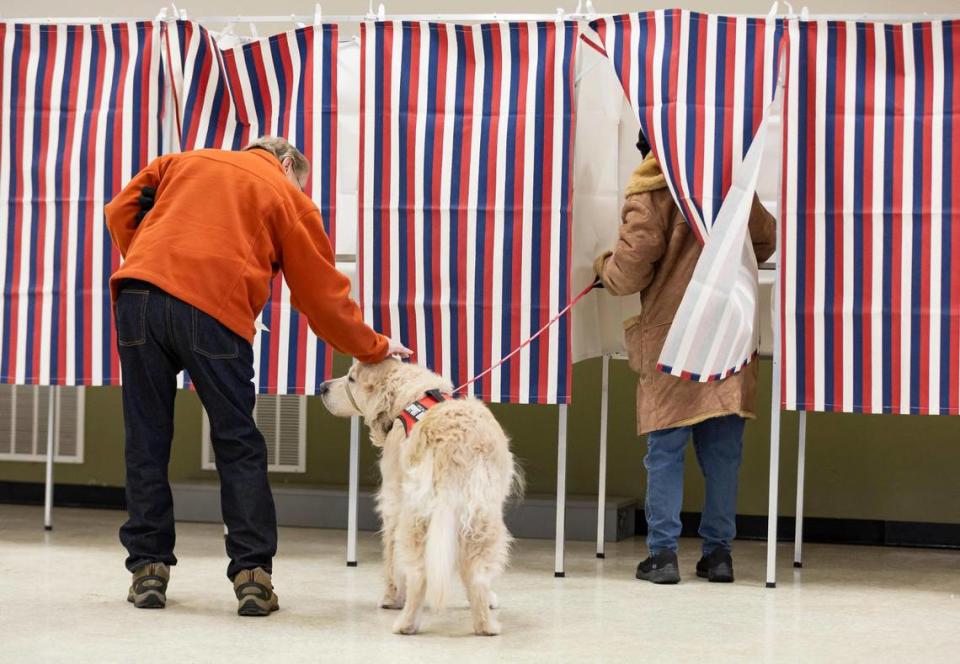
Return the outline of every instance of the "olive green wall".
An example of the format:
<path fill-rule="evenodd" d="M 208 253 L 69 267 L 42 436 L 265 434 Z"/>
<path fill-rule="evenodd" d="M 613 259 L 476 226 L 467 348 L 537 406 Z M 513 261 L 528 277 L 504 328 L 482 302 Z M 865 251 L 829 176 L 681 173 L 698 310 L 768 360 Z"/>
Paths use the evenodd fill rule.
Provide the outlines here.
<path fill-rule="evenodd" d="M 960 523 L 960 484 L 955 480 L 960 466 L 960 418 L 813 414 L 808 417 L 807 509 L 808 516 Z M 123 482 L 120 390 L 111 388 L 87 389 L 84 465 L 57 464 L 57 483 L 121 486 Z M 645 443 L 634 434 L 634 377 L 623 362 L 611 362 L 608 483 L 610 495 L 642 497 L 644 476 L 642 465 Z M 597 483 L 597 442 L 599 426 L 600 362 L 596 360 L 576 365 L 574 373 L 574 401 L 569 410 L 568 486 L 570 494 L 595 494 Z M 542 406 L 496 406 L 494 411 L 513 439 L 513 447 L 524 468 L 530 493 L 552 493 L 555 488 L 557 408 Z M 349 422 L 329 417 L 317 399 L 309 399 L 307 474 L 273 474 L 271 482 L 345 486 L 347 475 Z M 739 513 L 758 515 L 767 513 L 767 491 L 770 364 L 763 362 L 759 408 L 762 417 L 747 426 L 739 505 Z M 171 482 L 214 480 L 215 474 L 200 470 L 201 409 L 195 394 L 184 392 L 178 398 L 175 443 L 170 472 Z M 783 422 L 780 514 L 792 514 L 795 485 L 797 415 L 785 412 Z M 704 487 L 691 451 L 688 458 L 684 510 L 699 511 Z M 43 481 L 42 463 L 0 463 L 0 480 Z M 361 483 L 368 487 L 376 485 L 375 450 L 365 441 L 361 447 Z M 339 372 L 348 365 L 338 359 Z"/>

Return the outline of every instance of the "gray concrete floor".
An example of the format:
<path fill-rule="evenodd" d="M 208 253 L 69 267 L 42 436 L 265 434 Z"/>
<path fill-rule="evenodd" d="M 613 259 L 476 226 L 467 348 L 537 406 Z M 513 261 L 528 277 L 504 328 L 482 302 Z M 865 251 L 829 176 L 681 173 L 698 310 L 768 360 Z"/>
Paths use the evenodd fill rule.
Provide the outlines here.
<path fill-rule="evenodd" d="M 459 597 L 445 615 L 425 617 L 425 633 L 415 637 L 396 637 L 389 631 L 395 614 L 375 607 L 381 593 L 378 540 L 370 533 L 360 533 L 360 567 L 346 568 L 344 531 L 282 528 L 274 578 L 282 609 L 268 619 L 239 618 L 225 569 L 221 526 L 183 523 L 178 528 L 178 565 L 174 567 L 165 611 L 137 611 L 125 601 L 129 579 L 115 531 L 125 518 L 122 512 L 57 508 L 53 533 L 43 533 L 41 508 L 0 505 L 0 662 L 384 662 L 598 662 L 602 661 L 659 662 L 905 662 L 960 661 L 960 551 L 808 545 L 805 570 L 793 571 L 789 547 L 780 547 L 780 587 L 764 589 L 764 544 L 740 541 L 735 551 L 738 582 L 732 585 L 707 584 L 692 574 L 699 550 L 695 539 L 681 542 L 682 584 L 661 588 L 633 580 L 633 570 L 645 550 L 640 538 L 610 545 L 606 561 L 596 560 L 590 543 L 568 545 L 568 578 L 553 579 L 553 542 L 525 539 L 517 543 L 512 566 L 498 585 L 504 634 L 496 638 L 472 637 L 466 603 Z"/>

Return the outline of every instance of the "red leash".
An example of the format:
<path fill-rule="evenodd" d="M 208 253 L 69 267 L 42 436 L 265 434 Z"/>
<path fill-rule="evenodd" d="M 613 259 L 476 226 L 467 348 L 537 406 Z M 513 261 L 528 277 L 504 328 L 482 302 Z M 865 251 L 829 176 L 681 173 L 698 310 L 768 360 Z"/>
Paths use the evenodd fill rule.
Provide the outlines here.
<path fill-rule="evenodd" d="M 453 390 L 454 394 L 464 389 L 507 362 L 529 344 L 540 336 L 563 316 L 592 290 L 598 287 L 603 287 L 598 277 L 574 298 L 559 312 L 533 335 L 520 344 L 519 346 L 499 361 L 479 374 Z"/>

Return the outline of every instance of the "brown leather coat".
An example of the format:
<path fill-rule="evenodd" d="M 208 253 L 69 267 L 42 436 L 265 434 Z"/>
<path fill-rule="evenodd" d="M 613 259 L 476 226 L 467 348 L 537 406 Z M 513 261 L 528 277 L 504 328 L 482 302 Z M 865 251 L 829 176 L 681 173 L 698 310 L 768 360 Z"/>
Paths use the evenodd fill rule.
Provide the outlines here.
<path fill-rule="evenodd" d="M 701 252 L 701 248 L 671 196 L 656 161 L 650 155 L 633 174 L 623 209 L 619 240 L 615 248 L 597 259 L 595 268 L 609 293 L 617 296 L 641 292 L 642 309 L 639 315 L 625 322 L 625 340 L 631 368 L 639 374 L 637 397 L 638 433 L 691 425 L 715 417 L 733 414 L 754 418 L 758 362 L 752 362 L 739 373 L 717 382 L 700 383 L 682 379 L 659 372 L 656 367 L 664 342 Z M 758 262 L 767 260 L 775 250 L 775 221 L 755 198 L 749 222 L 749 230 Z"/>

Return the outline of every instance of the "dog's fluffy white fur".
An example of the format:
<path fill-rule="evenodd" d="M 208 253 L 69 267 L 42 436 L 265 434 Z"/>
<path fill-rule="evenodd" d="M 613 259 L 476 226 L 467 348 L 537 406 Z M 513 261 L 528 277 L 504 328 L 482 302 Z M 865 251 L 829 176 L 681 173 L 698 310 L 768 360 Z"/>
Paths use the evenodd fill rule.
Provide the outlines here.
<path fill-rule="evenodd" d="M 410 635 L 419 632 L 425 603 L 438 611 L 444 607 L 455 575 L 459 573 L 472 609 L 474 633 L 481 635 L 497 635 L 501 628 L 491 612 L 497 602 L 490 586 L 507 564 L 511 538 L 503 520 L 504 503 L 513 491 L 520 489 L 520 479 L 506 434 L 484 404 L 473 398 L 446 401 L 431 408 L 407 435 L 399 417 L 403 409 L 434 388 L 449 394 L 453 387 L 441 377 L 424 368 L 390 359 L 378 364 L 355 364 L 346 376 L 326 383 L 321 391 L 324 404 L 336 416 L 362 415 L 370 428 L 372 444 L 382 447 L 380 466 L 383 481 L 376 500 L 381 518 L 386 587 L 381 607 L 402 610 L 393 631 Z"/>

